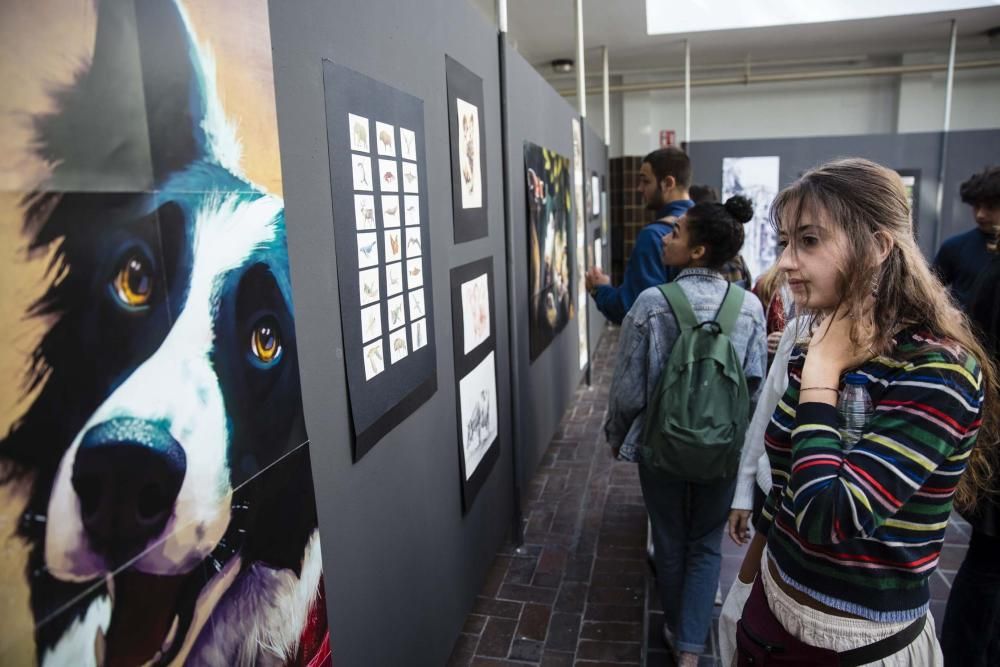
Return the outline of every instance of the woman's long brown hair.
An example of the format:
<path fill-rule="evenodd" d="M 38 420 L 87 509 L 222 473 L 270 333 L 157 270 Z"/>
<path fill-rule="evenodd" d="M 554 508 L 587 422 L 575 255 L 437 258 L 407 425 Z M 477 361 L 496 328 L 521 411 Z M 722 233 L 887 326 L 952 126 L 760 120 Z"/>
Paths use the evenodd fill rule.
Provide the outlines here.
<path fill-rule="evenodd" d="M 977 360 L 982 370 L 984 396 L 981 428 L 955 495 L 957 507 L 972 510 L 983 495 L 992 492 L 992 474 L 997 458 L 1000 417 L 997 366 L 973 331 L 968 319 L 932 271 L 915 241 L 909 205 L 902 182 L 896 172 L 868 160 L 853 158 L 833 161 L 809 171 L 779 194 L 772 205 L 771 222 L 777 228 L 783 228 L 791 241 L 790 251 L 795 252 L 794 231 L 805 213 L 812 219 L 823 218 L 843 229 L 847 238 L 847 259 L 839 269 L 839 292 L 842 296 L 836 310 L 853 320 L 852 341 L 878 355 L 893 354 L 894 337 L 906 327 L 921 327 L 937 337 L 952 341 Z M 886 259 L 879 266 L 879 256 L 886 238 L 893 244 Z"/>

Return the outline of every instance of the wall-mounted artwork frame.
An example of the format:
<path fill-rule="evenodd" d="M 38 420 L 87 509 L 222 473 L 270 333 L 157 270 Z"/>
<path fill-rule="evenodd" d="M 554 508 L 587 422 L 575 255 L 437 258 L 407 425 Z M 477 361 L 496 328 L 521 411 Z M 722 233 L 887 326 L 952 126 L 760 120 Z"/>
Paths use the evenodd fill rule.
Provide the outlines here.
<path fill-rule="evenodd" d="M 456 244 L 488 236 L 488 210 L 486 162 L 485 106 L 482 79 L 452 58 L 445 55 L 450 144 L 454 240 Z"/>
<path fill-rule="evenodd" d="M 908 197 L 908 201 L 911 211 L 911 218 L 915 237 L 918 233 L 919 221 L 920 191 L 921 169 L 897 169 L 896 171 L 901 178 Z"/>
<path fill-rule="evenodd" d="M 426 186 L 424 101 L 324 59 L 323 66 L 326 101 L 334 233 L 344 351 L 353 438 L 353 457 L 356 462 L 393 428 L 420 407 L 437 389 L 436 362 Z M 357 165 L 371 166 L 371 174 L 361 172 L 367 179 L 359 179 Z"/>
<path fill-rule="evenodd" d="M 497 386 L 495 284 L 492 257 L 487 257 L 450 270 L 456 396 L 457 400 L 458 452 L 463 510 L 467 512 L 499 458 L 499 422 Z"/>

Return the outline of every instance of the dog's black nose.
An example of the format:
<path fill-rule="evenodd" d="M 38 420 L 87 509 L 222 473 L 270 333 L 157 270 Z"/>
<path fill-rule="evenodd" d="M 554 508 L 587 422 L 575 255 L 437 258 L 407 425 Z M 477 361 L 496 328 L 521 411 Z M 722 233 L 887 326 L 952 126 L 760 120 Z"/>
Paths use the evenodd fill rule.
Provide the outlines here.
<path fill-rule="evenodd" d="M 94 426 L 85 433 L 75 458 L 71 480 L 80 502 L 82 522 L 94 549 L 120 563 L 137 555 L 149 540 L 161 532 L 170 516 L 185 475 L 186 459 L 183 449 L 164 427 L 149 422 L 130 418 L 116 418 Z"/>

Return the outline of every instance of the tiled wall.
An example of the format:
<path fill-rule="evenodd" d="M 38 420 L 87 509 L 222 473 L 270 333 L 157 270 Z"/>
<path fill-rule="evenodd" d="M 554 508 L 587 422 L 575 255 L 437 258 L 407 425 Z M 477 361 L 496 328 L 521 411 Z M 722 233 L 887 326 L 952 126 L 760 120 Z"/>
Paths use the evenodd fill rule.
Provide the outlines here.
<path fill-rule="evenodd" d="M 637 180 L 642 160 L 641 156 L 628 156 L 610 159 L 610 184 L 609 194 L 611 221 L 611 271 L 612 283 L 618 286 L 622 281 L 626 262 L 631 253 L 639 230 L 651 219 L 644 206 L 641 195 L 637 190 Z"/>

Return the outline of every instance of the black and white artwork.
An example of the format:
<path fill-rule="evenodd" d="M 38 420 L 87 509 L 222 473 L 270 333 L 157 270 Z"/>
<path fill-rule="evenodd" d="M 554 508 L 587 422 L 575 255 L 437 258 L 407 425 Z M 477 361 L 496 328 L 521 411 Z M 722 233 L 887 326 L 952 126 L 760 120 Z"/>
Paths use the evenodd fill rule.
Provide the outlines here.
<path fill-rule="evenodd" d="M 483 86 L 483 80 L 453 59 L 446 56 L 446 71 L 452 175 L 454 240 L 459 243 L 485 237 L 488 233 L 488 229 L 485 160 L 485 128 Z"/>
<path fill-rule="evenodd" d="M 436 353 L 432 328 L 427 325 L 433 315 L 429 270 L 431 266 L 425 225 L 427 201 L 420 191 L 425 174 L 423 101 L 348 69 L 324 60 L 324 72 L 335 242 L 345 365 L 354 438 L 353 454 L 356 461 L 437 390 Z"/>
<path fill-rule="evenodd" d="M 741 253 L 753 278 L 759 276 L 777 260 L 778 252 L 778 239 L 769 222 L 769 213 L 771 205 L 778 192 L 779 186 L 779 156 L 761 156 L 759 157 L 728 157 L 723 159 L 723 185 L 722 202 L 735 195 L 742 195 L 750 200 L 754 208 L 754 216 L 744 229 L 746 234 Z"/>
<path fill-rule="evenodd" d="M 453 350 L 456 378 L 458 440 L 460 445 L 458 459 L 461 476 L 463 507 L 467 511 L 499 457 L 499 430 L 495 308 L 493 258 L 487 257 L 451 270 L 450 276 L 452 304 Z"/>
<path fill-rule="evenodd" d="M 597 173 L 592 173 L 591 178 L 591 208 L 590 212 L 591 218 L 599 218 L 601 210 L 600 185 L 600 179 Z"/>

